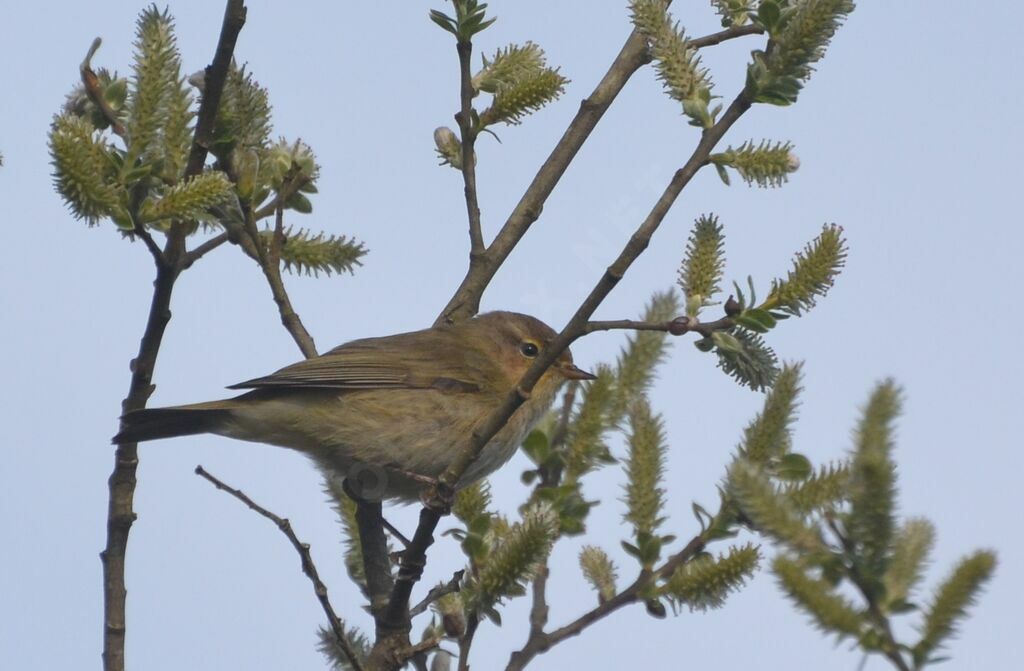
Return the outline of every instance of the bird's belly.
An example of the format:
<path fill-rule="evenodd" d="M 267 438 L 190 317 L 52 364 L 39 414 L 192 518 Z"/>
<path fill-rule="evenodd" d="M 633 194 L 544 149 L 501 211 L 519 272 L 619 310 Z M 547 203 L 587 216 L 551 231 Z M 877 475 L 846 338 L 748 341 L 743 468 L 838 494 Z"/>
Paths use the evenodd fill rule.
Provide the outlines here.
<path fill-rule="evenodd" d="M 222 433 L 236 438 L 291 448 L 311 456 L 328 474 L 345 477 L 357 475 L 378 482 L 381 496 L 415 500 L 424 485 L 408 474 L 436 478 L 449 466 L 466 443 L 477 424 L 486 419 L 496 406 L 471 394 L 454 394 L 431 390 L 396 389 L 339 393 L 325 391 L 290 393 L 236 409 Z M 484 477 L 495 470 L 511 457 L 538 418 L 519 411 L 488 444 L 460 481 L 464 485 Z"/>

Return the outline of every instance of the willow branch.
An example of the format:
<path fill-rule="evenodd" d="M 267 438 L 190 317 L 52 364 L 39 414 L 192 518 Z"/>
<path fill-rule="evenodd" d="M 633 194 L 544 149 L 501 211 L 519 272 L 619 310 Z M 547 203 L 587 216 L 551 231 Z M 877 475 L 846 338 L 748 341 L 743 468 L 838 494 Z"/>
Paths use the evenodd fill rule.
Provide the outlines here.
<path fill-rule="evenodd" d="M 211 64 L 205 68 L 202 101 L 198 112 L 195 135 L 186 169 L 186 176 L 199 175 L 202 171 L 210 148 L 212 144 L 217 112 L 227 76 L 232 60 L 237 38 L 245 22 L 247 11 L 243 0 L 228 0 L 218 44 Z"/>
<path fill-rule="evenodd" d="M 648 331 L 655 331 L 668 333 L 674 336 L 678 336 L 693 332 L 706 337 L 717 331 L 725 331 L 735 327 L 735 322 L 727 316 L 711 322 L 704 323 L 693 317 L 682 316 L 666 322 L 646 322 L 630 320 L 598 321 L 588 321 L 584 328 L 584 335 L 600 331 L 617 330 Z"/>
<path fill-rule="evenodd" d="M 461 168 L 464 184 L 464 193 L 467 211 L 471 246 L 470 253 L 470 265 L 485 251 L 481 222 L 481 216 L 478 200 L 475 169 L 475 144 L 477 132 L 473 126 L 472 101 L 476 93 L 473 87 L 471 69 L 472 45 L 469 41 L 458 41 L 457 48 L 460 65 L 460 112 L 455 116 L 460 128 L 461 148 Z"/>
<path fill-rule="evenodd" d="M 300 556 L 303 572 L 311 581 L 316 595 L 335 635 L 338 646 L 346 656 L 352 668 L 356 671 L 362 671 L 362 666 L 345 633 L 344 626 L 334 610 L 329 600 L 326 586 L 320 578 L 310 552 L 310 546 L 298 539 L 288 519 L 279 516 L 257 504 L 241 490 L 230 487 L 208 472 L 200 465 L 195 468 L 195 473 L 213 484 L 217 489 L 228 493 L 262 516 L 272 521 L 282 533 L 286 536 Z"/>
<path fill-rule="evenodd" d="M 106 545 L 100 556 L 103 565 L 104 629 L 103 662 L 105 671 L 125 671 L 126 614 L 125 559 L 131 526 L 136 518 L 133 506 L 138 460 L 137 443 L 122 443 L 115 449 L 115 464 L 108 482 L 109 490 Z M 170 304 L 175 282 L 183 268 L 186 230 L 183 224 L 171 226 L 163 251 L 158 259 L 152 302 L 137 355 L 131 362 L 131 379 L 128 393 L 122 403 L 122 413 L 144 408 L 154 389 L 152 379 L 163 336 L 171 316 Z M 213 63 L 207 69 L 207 89 L 200 107 L 190 161 L 185 173 L 185 178 L 200 174 L 207 152 L 200 148 L 204 137 L 212 134 L 212 128 L 237 36 L 245 23 L 244 0 L 228 0 Z M 198 157 L 194 164 L 191 157 Z"/>
<path fill-rule="evenodd" d="M 461 584 L 465 570 L 459 570 L 454 573 L 452 578 L 448 582 L 440 584 L 432 588 L 424 598 L 417 604 L 410 609 L 410 617 L 413 618 L 425 612 L 430 605 L 445 595 L 461 591 Z"/>
<path fill-rule="evenodd" d="M 264 246 L 256 229 L 255 222 L 251 216 L 247 217 L 250 236 L 255 244 L 259 258 L 259 264 L 266 278 L 274 301 L 277 306 L 282 324 L 289 333 L 305 357 L 309 359 L 318 355 L 314 341 L 291 304 L 290 298 L 284 285 L 280 269 L 280 255 L 284 240 L 283 225 L 283 205 L 279 203 L 275 215 L 275 226 L 269 246 Z"/>
<path fill-rule="evenodd" d="M 569 165 L 631 76 L 649 60 L 646 39 L 635 30 L 629 37 L 604 76 L 590 95 L 582 101 L 578 112 L 540 169 L 503 226 L 486 251 L 472 262 L 463 281 L 437 319 L 435 325 L 457 321 L 470 317 L 477 313 L 482 295 L 497 271 L 530 227 L 539 217 L 545 203 Z M 732 39 L 764 32 L 752 26 L 739 26 L 691 40 L 690 44 L 697 48 L 712 46 Z M 464 169 L 467 164 L 464 156 Z"/>
<path fill-rule="evenodd" d="M 477 458 L 485 445 L 505 424 L 518 407 L 529 398 L 531 391 L 545 371 L 576 339 L 585 334 L 590 317 L 615 287 L 635 260 L 642 254 L 678 196 L 705 163 L 712 150 L 727 131 L 751 105 L 745 89 L 736 98 L 712 127 L 705 130 L 696 148 L 684 166 L 678 170 L 648 215 L 632 235 L 614 262 L 610 265 L 565 327 L 544 349 L 524 375 L 520 379 L 515 389 L 509 392 L 501 406 L 476 428 L 455 459 L 440 477 L 437 492 L 443 500 L 445 493 L 444 489 L 452 490 L 469 465 Z"/>
<path fill-rule="evenodd" d="M 441 517 L 448 513 L 456 485 L 471 463 L 477 459 L 485 446 L 529 397 L 533 388 L 543 374 L 570 344 L 585 333 L 591 316 L 647 247 L 653 235 L 684 188 L 707 162 L 710 153 L 732 125 L 749 109 L 751 103 L 745 89 L 736 98 L 712 127 L 704 131 L 697 146 L 684 166 L 678 170 L 648 215 L 632 235 L 616 259 L 608 268 L 561 332 L 548 344 L 498 408 L 474 430 L 451 463 L 425 497 L 418 527 L 412 542 L 403 554 L 399 571 L 385 617 L 386 630 L 392 632 L 409 631 L 408 605 L 413 585 L 420 578 L 426 559 L 426 550 L 433 541 L 433 534 Z M 615 604 L 614 599 L 605 604 Z"/>
<path fill-rule="evenodd" d="M 227 232 L 223 232 L 205 241 L 193 249 L 187 252 L 183 258 L 182 265 L 186 268 L 190 266 L 207 254 L 229 241 L 230 237 Z"/>
<path fill-rule="evenodd" d="M 705 539 L 698 534 L 682 549 L 673 555 L 659 568 L 654 571 L 643 571 L 634 582 L 610 599 L 593 608 L 569 623 L 549 633 L 543 632 L 543 627 L 546 622 L 546 613 L 543 621 L 538 617 L 536 623 L 531 612 L 531 629 L 527 642 L 521 650 L 512 653 L 505 671 L 520 671 L 536 656 L 545 652 L 562 641 L 580 634 L 584 629 L 621 608 L 641 600 L 640 594 L 652 583 L 671 574 L 680 566 L 694 558 L 705 546 Z"/>

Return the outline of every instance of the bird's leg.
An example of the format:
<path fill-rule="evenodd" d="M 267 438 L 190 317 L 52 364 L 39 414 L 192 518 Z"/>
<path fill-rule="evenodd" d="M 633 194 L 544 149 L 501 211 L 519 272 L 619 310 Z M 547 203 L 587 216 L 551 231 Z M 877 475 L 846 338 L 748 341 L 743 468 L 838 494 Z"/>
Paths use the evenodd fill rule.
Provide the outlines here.
<path fill-rule="evenodd" d="M 403 477 L 425 486 L 420 495 L 421 501 L 426 507 L 440 511 L 442 515 L 447 515 L 450 511 L 455 493 L 437 478 L 410 471 L 393 464 L 389 464 L 385 468 Z"/>

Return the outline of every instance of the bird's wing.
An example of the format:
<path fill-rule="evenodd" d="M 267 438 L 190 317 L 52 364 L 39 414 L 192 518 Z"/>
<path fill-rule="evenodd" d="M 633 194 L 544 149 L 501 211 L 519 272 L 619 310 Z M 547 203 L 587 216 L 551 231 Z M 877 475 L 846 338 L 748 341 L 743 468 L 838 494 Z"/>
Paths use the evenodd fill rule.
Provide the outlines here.
<path fill-rule="evenodd" d="M 407 338 L 411 333 L 348 343 L 324 354 L 286 367 L 270 375 L 250 380 L 228 387 L 232 389 L 270 388 L 359 390 L 378 389 L 435 389 L 454 393 L 479 391 L 479 385 L 466 379 L 465 371 L 447 371 L 440 368 L 429 355 L 429 344 L 423 342 L 422 337 L 416 342 L 418 346 L 410 347 Z M 425 343 L 428 356 L 423 356 Z"/>

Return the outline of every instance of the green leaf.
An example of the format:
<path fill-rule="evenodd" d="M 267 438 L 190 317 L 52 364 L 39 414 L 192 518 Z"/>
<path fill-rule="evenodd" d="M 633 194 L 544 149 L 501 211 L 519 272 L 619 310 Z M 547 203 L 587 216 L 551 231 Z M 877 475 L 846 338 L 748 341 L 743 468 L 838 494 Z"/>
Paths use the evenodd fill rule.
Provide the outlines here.
<path fill-rule="evenodd" d="M 781 480 L 794 481 L 802 481 L 807 479 L 812 473 L 812 467 L 810 461 L 804 455 L 796 453 L 788 453 L 783 456 L 772 465 L 771 471 L 774 476 Z"/>
<path fill-rule="evenodd" d="M 755 51 L 753 61 L 748 68 L 747 87 L 754 101 L 787 106 L 795 101 L 803 84 L 812 74 L 814 64 L 823 58 L 828 44 L 846 17 L 854 8 L 853 0 L 806 0 L 786 5 L 785 9 L 774 6 L 776 2 L 762 2 L 758 10 L 758 19 L 772 35 L 767 51 Z"/>

